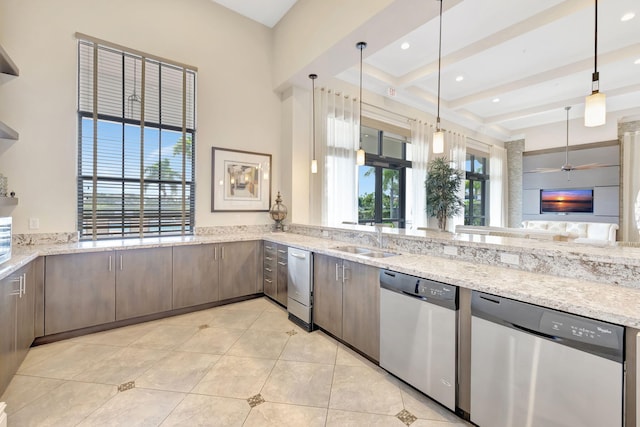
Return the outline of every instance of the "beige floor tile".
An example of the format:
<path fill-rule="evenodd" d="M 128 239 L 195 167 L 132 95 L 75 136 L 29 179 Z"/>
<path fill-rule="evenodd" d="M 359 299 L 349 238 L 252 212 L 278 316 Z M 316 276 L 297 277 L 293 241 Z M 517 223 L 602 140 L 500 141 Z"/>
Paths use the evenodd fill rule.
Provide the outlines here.
<path fill-rule="evenodd" d="M 70 340 L 66 340 L 38 346 L 30 348 L 26 356 L 19 369 L 20 370 L 24 370 L 29 369 L 34 366 L 55 356 L 63 351 L 77 345 Z"/>
<path fill-rule="evenodd" d="M 373 368 L 358 366 L 346 366 L 336 365 L 331 394 L 329 408 L 388 415 L 395 415 L 403 409 L 403 403 L 397 380 L 385 373 Z"/>
<path fill-rule="evenodd" d="M 328 406 L 333 375 L 333 365 L 329 365 L 301 362 L 279 360 L 276 364 L 261 392 L 264 399 L 269 402 L 287 403 L 326 408 Z"/>
<path fill-rule="evenodd" d="M 299 333 L 290 337 L 280 357 L 281 360 L 286 360 L 315 363 L 330 364 L 335 364 L 336 360 L 336 355 L 338 346 L 336 341 L 332 338 L 320 331 L 315 331 L 310 333 L 305 332 Z"/>
<path fill-rule="evenodd" d="M 261 357 L 271 359 L 277 359 L 280 355 L 290 336 L 283 332 L 265 331 L 253 330 L 247 330 L 227 352 L 228 355 L 251 357 Z"/>
<path fill-rule="evenodd" d="M 117 385 L 134 380 L 141 375 L 148 369 L 152 367 L 155 363 L 169 354 L 168 352 L 155 349 L 129 347 L 121 349 L 107 358 L 93 363 L 86 369 L 74 376 L 74 380 L 81 381 Z"/>
<path fill-rule="evenodd" d="M 465 421 L 460 420 L 457 422 L 440 421 L 419 419 L 411 424 L 411 427 L 472 427 L 472 424 L 464 422 Z"/>
<path fill-rule="evenodd" d="M 323 427 L 325 423 L 327 410 L 322 408 L 318 408 L 274 403 L 268 402 L 253 407 L 243 427 L 299 427 L 303 426 L 308 427 Z"/>
<path fill-rule="evenodd" d="M 235 329 L 248 329 L 256 320 L 260 315 L 262 311 L 256 311 L 233 309 L 227 309 L 222 308 L 212 311 L 212 314 L 209 325 L 212 327 L 221 327 Z"/>
<path fill-rule="evenodd" d="M 376 366 L 370 361 L 364 357 L 353 350 L 340 343 L 338 346 L 336 360 L 336 365 L 353 366 L 359 366 L 372 367 Z"/>
<path fill-rule="evenodd" d="M 460 421 L 460 419 L 453 413 L 420 392 L 405 384 L 401 384 L 400 387 L 401 392 L 405 409 L 407 410 L 420 419 L 440 421 L 453 422 Z"/>
<path fill-rule="evenodd" d="M 69 381 L 26 406 L 8 418 L 8 425 L 13 427 L 46 426 L 58 427 L 69 426 L 75 426 L 87 416 L 93 412 L 117 394 L 117 390 L 115 386 L 85 383 Z"/>
<path fill-rule="evenodd" d="M 204 394 L 223 397 L 228 397 L 246 399 L 260 392 L 275 364 L 276 360 L 258 358 L 254 358 L 227 356 L 223 356 L 210 370 L 198 384 L 193 388 L 192 393 Z"/>
<path fill-rule="evenodd" d="M 152 330 L 156 326 L 150 323 L 144 323 L 142 324 L 129 326 L 92 334 L 82 336 L 71 339 L 72 342 L 76 342 L 88 344 L 96 344 L 118 346 L 127 346 L 140 338 Z"/>
<path fill-rule="evenodd" d="M 173 411 L 161 425 L 163 427 L 224 427 L 242 426 L 250 410 L 250 406 L 245 399 L 237 399 L 198 395 L 191 394 L 186 397 Z"/>
<path fill-rule="evenodd" d="M 282 310 L 278 312 L 274 311 L 264 311 L 252 325 L 250 328 L 251 330 L 283 332 L 294 331 L 298 333 L 308 333 L 288 319 L 287 311 Z"/>
<path fill-rule="evenodd" d="M 182 351 L 218 354 L 225 354 L 231 347 L 240 337 L 245 331 L 240 329 L 218 328 L 208 328 L 200 330 L 188 340 L 176 349 Z"/>
<path fill-rule="evenodd" d="M 217 355 L 181 352 L 173 352 L 165 358 L 159 361 L 146 371 L 139 377 L 135 379 L 136 387 L 179 392 L 188 392 L 200 381 L 213 365 L 221 357 Z"/>
<path fill-rule="evenodd" d="M 164 350 L 169 350 L 178 347 L 194 335 L 199 330 L 197 326 L 163 324 L 157 326 L 132 343 L 131 344 L 132 347 L 140 347 Z"/>
<path fill-rule="evenodd" d="M 284 309 L 277 304 L 266 297 L 261 297 L 223 306 L 219 308 L 227 310 L 241 310 L 256 311 L 261 312 L 265 310 L 273 310 L 277 307 L 280 312 Z"/>
<path fill-rule="evenodd" d="M 207 309 L 181 315 L 173 316 L 162 320 L 164 324 L 167 324 L 177 325 L 194 326 L 206 325 L 210 324 L 214 314 L 213 315 L 215 309 Z"/>
<path fill-rule="evenodd" d="M 329 409 L 327 417 L 326 427 L 359 427 L 363 426 L 372 427 L 388 427 L 395 426 L 399 427 L 406 426 L 404 423 L 394 416 L 388 415 L 371 414 L 365 413 Z"/>
<path fill-rule="evenodd" d="M 20 375 L 15 375 L 4 393 L 0 398 L 0 401 L 4 401 L 7 405 L 5 409 L 7 414 L 13 414 L 35 400 L 51 392 L 66 382 L 62 380 Z"/>
<path fill-rule="evenodd" d="M 71 379 L 87 369 L 99 363 L 114 354 L 122 350 L 121 347 L 76 343 L 72 343 L 72 345 L 58 347 L 63 350 L 59 352 L 52 351 L 49 355 L 49 357 L 35 364 L 23 364 L 19 369 L 18 373 L 26 375 L 63 379 Z"/>
<path fill-rule="evenodd" d="M 129 427 L 140 426 L 158 426 L 180 402 L 184 399 L 185 395 L 180 393 L 135 388 L 124 392 L 119 393 L 84 420 L 79 426 L 84 427 L 107 426 L 125 426 Z"/>

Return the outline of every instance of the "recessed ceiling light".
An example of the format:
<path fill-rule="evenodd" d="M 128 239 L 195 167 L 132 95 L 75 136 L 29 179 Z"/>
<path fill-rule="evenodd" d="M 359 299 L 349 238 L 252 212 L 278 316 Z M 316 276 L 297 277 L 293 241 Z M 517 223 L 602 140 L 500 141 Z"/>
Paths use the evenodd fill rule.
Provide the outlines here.
<path fill-rule="evenodd" d="M 633 12 L 627 12 L 621 17 L 621 21 L 624 22 L 628 21 L 634 18 L 635 17 L 635 13 Z"/>
<path fill-rule="evenodd" d="M 457 76 L 455 80 L 458 82 L 460 82 L 464 80 L 464 76 L 460 75 L 458 76 Z"/>
<path fill-rule="evenodd" d="M 500 101 L 500 99 L 499 98 L 495 98 L 491 101 L 494 103 L 499 103 Z"/>
<path fill-rule="evenodd" d="M 635 60 L 634 63 L 634 64 L 639 65 L 640 65 L 640 58 L 639 58 Z"/>
<path fill-rule="evenodd" d="M 407 42 L 403 42 L 400 47 L 401 47 L 402 50 L 405 50 L 409 48 L 410 46 L 411 45 Z"/>

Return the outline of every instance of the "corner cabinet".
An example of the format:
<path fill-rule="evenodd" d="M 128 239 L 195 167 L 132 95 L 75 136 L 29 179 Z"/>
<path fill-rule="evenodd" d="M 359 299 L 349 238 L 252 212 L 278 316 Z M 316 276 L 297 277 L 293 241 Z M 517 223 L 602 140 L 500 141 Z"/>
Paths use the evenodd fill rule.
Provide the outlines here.
<path fill-rule="evenodd" d="M 379 302 L 380 295 L 379 284 L 379 269 L 362 264 L 319 254 L 314 254 L 314 323 L 362 352 L 375 360 L 379 360 Z"/>
<path fill-rule="evenodd" d="M 19 72 L 18 68 L 0 44 L 0 83 L 2 83 L 10 76 L 18 76 Z M 17 140 L 19 137 L 18 132 L 17 132 L 5 124 L 0 120 L 0 139 L 4 139 Z"/>
<path fill-rule="evenodd" d="M 262 245 L 260 241 L 246 241 L 244 242 L 237 242 L 220 244 L 219 298 L 222 300 L 255 294 L 262 291 L 262 278 L 260 266 L 262 258 L 261 251 Z"/>

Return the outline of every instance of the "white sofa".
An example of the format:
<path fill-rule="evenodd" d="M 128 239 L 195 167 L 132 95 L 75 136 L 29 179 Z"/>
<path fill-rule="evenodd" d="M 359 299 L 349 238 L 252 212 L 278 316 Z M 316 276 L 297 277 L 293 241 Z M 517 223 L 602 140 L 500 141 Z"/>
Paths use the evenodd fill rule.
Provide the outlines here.
<path fill-rule="evenodd" d="M 619 228 L 617 224 L 605 223 L 583 222 L 561 221 L 533 220 L 522 222 L 523 228 L 532 233 L 538 232 L 547 233 L 554 233 L 561 236 L 565 236 L 571 241 L 578 243 L 607 244 L 614 244 L 616 241 L 616 232 Z"/>

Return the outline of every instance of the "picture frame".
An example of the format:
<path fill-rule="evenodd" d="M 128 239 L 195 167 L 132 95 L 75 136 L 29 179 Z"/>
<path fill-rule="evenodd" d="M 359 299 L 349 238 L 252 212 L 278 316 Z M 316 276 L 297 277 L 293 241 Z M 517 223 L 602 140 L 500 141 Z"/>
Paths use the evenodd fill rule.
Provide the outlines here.
<path fill-rule="evenodd" d="M 271 154 L 267 154 L 216 147 L 212 147 L 211 212 L 268 212 L 271 205 Z"/>

